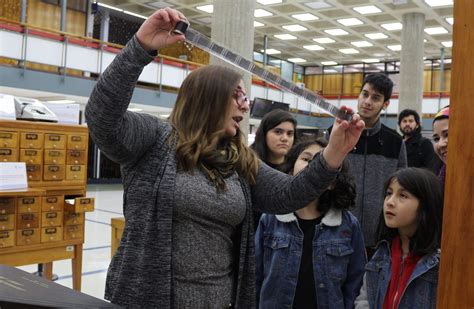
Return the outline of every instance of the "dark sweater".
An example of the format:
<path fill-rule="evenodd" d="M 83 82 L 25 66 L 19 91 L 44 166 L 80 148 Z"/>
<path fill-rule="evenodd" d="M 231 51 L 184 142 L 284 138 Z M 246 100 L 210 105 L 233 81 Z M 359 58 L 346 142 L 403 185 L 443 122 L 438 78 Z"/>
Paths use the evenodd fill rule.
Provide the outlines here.
<path fill-rule="evenodd" d="M 173 274 L 172 250 L 173 210 L 175 202 L 177 163 L 174 147 L 166 141 L 172 129 L 170 124 L 154 116 L 127 111 L 136 82 L 145 65 L 152 61 L 153 57 L 141 48 L 135 36 L 108 67 L 100 78 L 91 95 L 85 114 L 92 139 L 107 156 L 121 165 L 124 190 L 124 214 L 126 223 L 120 245 L 111 262 L 107 276 L 105 298 L 114 303 L 129 307 L 142 308 L 166 308 L 177 307 L 173 302 L 172 278 Z M 264 163 L 260 163 L 256 185 L 250 186 L 243 178 L 239 177 L 246 209 L 244 219 L 235 233 L 233 274 L 236 279 L 234 295 L 236 308 L 255 308 L 255 265 L 252 208 L 268 213 L 288 213 L 305 206 L 319 196 L 336 177 L 337 172 L 327 171 L 321 158 L 317 156 L 303 172 L 293 177 L 275 171 Z"/>

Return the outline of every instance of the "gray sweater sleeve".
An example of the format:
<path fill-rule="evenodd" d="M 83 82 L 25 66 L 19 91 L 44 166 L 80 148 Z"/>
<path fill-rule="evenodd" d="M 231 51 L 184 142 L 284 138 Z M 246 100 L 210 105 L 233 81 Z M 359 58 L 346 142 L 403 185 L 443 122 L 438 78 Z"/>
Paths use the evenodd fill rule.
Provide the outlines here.
<path fill-rule="evenodd" d="M 337 171 L 329 171 L 323 165 L 320 154 L 317 154 L 310 164 L 296 176 L 292 176 L 279 172 L 262 162 L 261 161 L 256 183 L 252 188 L 252 201 L 254 209 L 265 213 L 284 214 L 288 213 L 305 206 L 319 197 L 330 185 L 338 173 Z"/>
<path fill-rule="evenodd" d="M 144 50 L 134 36 L 106 69 L 99 79 L 93 90 L 85 110 L 85 115 L 92 139 L 109 158 L 118 163 L 125 164 L 133 162 L 142 155 L 154 143 L 160 140 L 160 134 L 167 124 L 154 116 L 127 111 L 136 83 L 145 65 L 151 62 L 154 57 Z"/>

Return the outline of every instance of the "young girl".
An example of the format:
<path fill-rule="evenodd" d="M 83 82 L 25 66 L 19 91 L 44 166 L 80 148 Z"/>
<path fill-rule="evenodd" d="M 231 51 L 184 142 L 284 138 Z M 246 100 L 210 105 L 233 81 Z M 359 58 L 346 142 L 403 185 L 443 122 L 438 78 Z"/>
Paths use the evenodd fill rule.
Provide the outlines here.
<path fill-rule="evenodd" d="M 362 289 L 355 303 L 356 308 L 435 308 L 440 252 L 439 248 L 440 243 L 443 195 L 440 183 L 435 175 L 428 170 L 417 168 L 406 168 L 398 171 L 390 177 L 385 187 L 386 194 L 378 230 L 378 243 L 377 250 L 367 265 Z"/>
<path fill-rule="evenodd" d="M 333 184 L 321 195 L 319 199 L 296 211 L 285 215 L 275 215 L 263 214 L 256 235 L 256 260 L 257 300 L 260 308 L 351 308 L 361 286 L 366 258 L 362 233 L 357 219 L 346 210 L 354 205 L 355 193 L 354 183 L 347 170 L 347 165 L 343 163 L 341 171 Z M 323 138 L 299 143 L 288 154 L 287 163 L 291 168 L 290 173 L 295 175 L 304 169 L 319 151 L 328 144 Z"/>

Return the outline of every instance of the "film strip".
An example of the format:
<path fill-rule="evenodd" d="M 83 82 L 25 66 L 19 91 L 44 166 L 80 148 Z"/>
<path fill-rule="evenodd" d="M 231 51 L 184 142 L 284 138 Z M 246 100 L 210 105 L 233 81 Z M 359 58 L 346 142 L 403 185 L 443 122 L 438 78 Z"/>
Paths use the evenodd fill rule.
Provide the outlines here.
<path fill-rule="evenodd" d="M 177 23 L 173 32 L 173 33 L 185 35 L 186 41 L 191 44 L 196 46 L 225 61 L 261 78 L 267 82 L 277 86 L 289 92 L 305 99 L 314 105 L 326 111 L 333 116 L 341 119 L 350 121 L 352 118 L 352 114 L 338 108 L 327 101 L 322 97 L 309 90 L 302 88 L 291 82 L 282 78 L 282 77 L 255 65 L 252 61 L 245 58 L 215 43 L 209 38 L 197 31 L 191 28 L 185 20 Z"/>

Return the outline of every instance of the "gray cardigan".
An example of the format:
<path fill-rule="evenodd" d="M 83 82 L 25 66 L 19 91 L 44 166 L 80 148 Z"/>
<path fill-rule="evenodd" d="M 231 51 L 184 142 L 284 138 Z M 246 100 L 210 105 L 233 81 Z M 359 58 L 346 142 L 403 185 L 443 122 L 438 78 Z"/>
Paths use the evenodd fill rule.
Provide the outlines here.
<path fill-rule="evenodd" d="M 172 129 L 170 124 L 151 115 L 135 113 L 127 111 L 134 87 L 144 66 L 153 60 L 153 56 L 143 50 L 134 37 L 105 71 L 96 84 L 86 108 L 85 114 L 92 139 L 109 158 L 121 165 L 124 190 L 124 213 L 126 224 L 120 245 L 110 264 L 107 276 L 105 298 L 114 303 L 130 307 L 157 308 L 172 308 L 172 223 L 177 163 L 174 148 L 166 141 Z M 260 162 L 256 185 L 250 186 L 241 176 L 240 180 L 246 201 L 247 214 L 241 226 L 240 241 L 236 246 L 234 267 L 236 277 L 235 308 L 255 308 L 255 264 L 252 207 L 262 212 L 284 214 L 305 206 L 319 196 L 335 178 L 337 172 L 327 170 L 322 158 L 318 156 L 302 173 L 294 177 L 276 171 Z"/>

